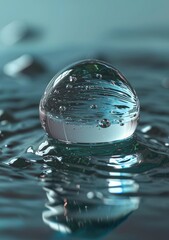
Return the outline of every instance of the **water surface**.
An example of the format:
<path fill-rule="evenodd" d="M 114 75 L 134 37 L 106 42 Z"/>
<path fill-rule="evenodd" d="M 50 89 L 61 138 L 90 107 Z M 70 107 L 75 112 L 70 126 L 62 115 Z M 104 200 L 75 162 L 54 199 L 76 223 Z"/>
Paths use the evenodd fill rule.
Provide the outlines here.
<path fill-rule="evenodd" d="M 104 51 L 104 57 L 98 53 L 91 56 L 109 61 L 124 74 L 136 90 L 140 100 L 141 108 L 141 115 L 139 125 L 133 138 L 113 144 L 85 146 L 77 145 L 68 145 L 57 143 L 45 136 L 40 124 L 38 109 L 40 99 L 48 82 L 56 72 L 68 64 L 86 56 L 82 51 L 80 55 L 70 51 L 65 58 L 60 58 L 59 64 L 55 63 L 59 53 L 37 55 L 37 58 L 46 64 L 46 71 L 41 74 L 37 74 L 33 76 L 26 75 L 15 78 L 5 76 L 1 70 L 0 95 L 0 149 L 1 153 L 0 176 L 0 199 L 1 203 L 0 234 L 1 239 L 82 239 L 114 239 L 118 240 L 127 239 L 167 239 L 168 233 L 168 216 L 169 206 L 168 202 L 169 190 L 169 137 L 168 118 L 169 74 L 168 70 L 169 60 L 165 55 L 159 54 L 157 58 L 151 56 L 147 59 L 147 53 L 125 52 L 119 56 L 116 52 Z M 5 56 L 6 60 L 12 56 Z"/>

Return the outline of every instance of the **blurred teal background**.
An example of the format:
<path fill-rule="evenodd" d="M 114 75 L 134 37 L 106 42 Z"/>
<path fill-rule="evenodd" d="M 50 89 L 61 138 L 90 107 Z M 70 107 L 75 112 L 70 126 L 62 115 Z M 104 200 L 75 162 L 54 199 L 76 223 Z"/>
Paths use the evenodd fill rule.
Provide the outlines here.
<path fill-rule="evenodd" d="M 52 51 L 55 49 L 63 49 L 69 47 L 77 47 L 90 46 L 93 48 L 116 47 L 115 48 L 133 47 L 139 49 L 152 47 L 165 49 L 169 44 L 168 40 L 169 32 L 166 33 L 169 23 L 169 17 L 168 10 L 169 4 L 168 0 L 139 0 L 135 1 L 131 0 L 105 0 L 99 0 L 95 1 L 87 0 L 83 1 L 75 0 L 35 0 L 24 1 L 20 0 L 0 0 L 0 29 L 12 21 L 17 20 L 25 22 L 34 34 L 31 38 L 18 44 L 11 46 L 5 46 L 1 41 L 0 46 L 0 52 L 27 51 Z M 122 33 L 124 32 L 126 37 L 126 31 L 130 36 L 128 39 L 124 38 Z M 163 38 L 163 43 L 162 45 L 158 38 Z M 132 40 L 137 36 L 137 41 Z M 146 32 L 146 39 L 145 36 L 145 30 Z"/>

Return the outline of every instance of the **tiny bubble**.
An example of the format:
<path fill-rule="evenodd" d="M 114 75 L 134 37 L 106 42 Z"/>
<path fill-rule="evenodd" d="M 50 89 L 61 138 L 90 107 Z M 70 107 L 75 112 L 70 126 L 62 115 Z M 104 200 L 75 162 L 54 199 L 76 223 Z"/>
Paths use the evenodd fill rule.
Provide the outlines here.
<path fill-rule="evenodd" d="M 68 89 L 72 89 L 74 87 L 70 84 L 67 84 L 66 87 Z"/>
<path fill-rule="evenodd" d="M 87 90 L 90 90 L 91 88 L 91 87 L 87 85 L 88 86 L 85 86 L 86 91 Z"/>
<path fill-rule="evenodd" d="M 61 106 L 60 105 L 59 110 L 63 112 L 64 111 L 66 111 L 66 107 L 65 106 Z"/>
<path fill-rule="evenodd" d="M 95 104 L 94 104 L 89 107 L 92 109 L 97 109 L 97 105 Z"/>
<path fill-rule="evenodd" d="M 69 78 L 70 82 L 76 82 L 77 80 L 78 79 L 74 76 L 70 76 Z"/>
<path fill-rule="evenodd" d="M 96 78 L 101 79 L 102 79 L 102 75 L 100 74 L 96 74 Z"/>
<path fill-rule="evenodd" d="M 59 90 L 57 89 L 53 91 L 55 92 L 53 93 L 59 94 Z"/>
<path fill-rule="evenodd" d="M 107 119 L 101 119 L 103 120 L 99 121 L 99 126 L 103 128 L 106 128 L 110 126 L 111 124 L 109 120 Z"/>
<path fill-rule="evenodd" d="M 94 197 L 94 193 L 92 192 L 88 192 L 87 194 L 87 198 L 90 199 L 92 199 Z"/>

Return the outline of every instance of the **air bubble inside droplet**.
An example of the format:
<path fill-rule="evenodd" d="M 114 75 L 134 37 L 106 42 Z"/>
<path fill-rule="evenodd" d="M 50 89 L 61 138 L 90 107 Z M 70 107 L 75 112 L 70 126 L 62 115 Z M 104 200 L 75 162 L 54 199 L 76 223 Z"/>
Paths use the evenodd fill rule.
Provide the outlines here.
<path fill-rule="evenodd" d="M 60 106 L 59 109 L 61 112 L 66 111 L 66 107 L 64 106 Z"/>
<path fill-rule="evenodd" d="M 67 84 L 66 87 L 67 89 L 71 89 L 73 86 L 71 84 Z"/>
<path fill-rule="evenodd" d="M 70 76 L 69 80 L 71 81 L 69 82 L 76 82 L 77 80 L 77 78 L 73 76 Z"/>
<path fill-rule="evenodd" d="M 92 109 L 97 109 L 97 105 L 95 104 L 93 104 L 89 107 Z"/>
<path fill-rule="evenodd" d="M 135 131 L 139 114 L 139 103 L 137 95 L 126 79 L 122 75 L 120 72 L 108 64 L 97 60 L 86 60 L 72 65 L 63 70 L 54 77 L 49 84 L 40 102 L 40 117 L 43 127 L 50 137 L 68 143 L 106 143 L 125 139 L 131 136 Z"/>
<path fill-rule="evenodd" d="M 108 119 L 104 119 L 100 121 L 99 122 L 99 126 L 102 128 L 106 128 L 110 126 L 111 124 L 109 120 Z"/>
<path fill-rule="evenodd" d="M 101 79 L 102 79 L 102 75 L 97 73 L 96 76 L 96 78 Z"/>

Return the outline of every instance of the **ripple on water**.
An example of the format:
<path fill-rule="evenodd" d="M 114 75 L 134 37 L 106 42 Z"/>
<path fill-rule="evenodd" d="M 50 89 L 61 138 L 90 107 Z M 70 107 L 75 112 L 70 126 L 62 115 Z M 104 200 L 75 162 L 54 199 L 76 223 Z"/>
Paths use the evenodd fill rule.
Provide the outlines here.
<path fill-rule="evenodd" d="M 86 237 L 87 239 L 100 237 L 101 238 L 126 219 L 132 212 L 136 211 L 133 217 L 134 223 L 138 223 L 138 217 L 146 216 L 145 211 L 152 220 L 158 207 L 159 222 L 164 218 L 164 211 L 160 214 L 164 202 L 166 211 L 169 210 L 166 203 L 169 195 L 169 153 L 168 110 L 168 92 L 161 84 L 160 72 L 157 68 L 155 73 L 148 69 L 146 70 L 147 76 L 135 64 L 133 71 L 125 70 L 128 76 L 135 84 L 142 106 L 140 123 L 135 136 L 121 143 L 117 142 L 113 144 L 84 146 L 80 145 L 66 145 L 52 141 L 45 136 L 39 124 L 38 103 L 46 84 L 46 79 L 50 79 L 48 75 L 38 78 L 34 81 L 21 81 L 17 79 L 2 78 L 0 84 L 3 90 L 0 95 L 0 180 L 0 199 L 1 207 L 0 232 L 3 239 L 30 239 L 49 239 L 53 233 L 51 229 L 55 230 L 59 240 L 64 236 L 58 233 L 69 233 L 70 239 Z M 89 109 L 92 113 L 99 107 L 91 104 Z M 154 226 L 149 226 L 150 231 L 154 232 Z M 146 225 L 146 221 L 142 222 L 142 228 Z M 76 79 L 70 79 L 70 83 L 76 81 Z M 69 85 L 68 91 L 72 90 Z M 130 230 L 133 226 L 128 225 Z M 59 110 L 63 112 L 64 107 Z M 141 208 L 140 212 L 135 210 Z M 28 91 L 23 91 L 24 87 Z"/>
<path fill-rule="evenodd" d="M 44 163 L 42 172 L 39 176 L 48 199 L 47 205 L 47 209 L 43 211 L 43 221 L 52 228 L 63 233 L 79 232 L 81 228 L 84 228 L 83 234 L 88 234 L 89 229 L 97 227 L 104 230 L 105 224 L 110 224 L 111 228 L 116 225 L 128 216 L 128 214 L 135 210 L 139 207 L 140 196 L 145 194 L 150 195 L 148 191 L 143 190 L 140 186 L 143 182 L 140 176 L 153 169 L 168 163 L 168 159 L 159 155 L 153 151 L 146 149 L 144 144 L 139 143 L 138 139 L 134 137 L 124 142 L 118 142 L 113 144 L 89 146 L 73 145 L 65 145 L 49 139 L 45 139 L 37 148 L 32 151 L 39 156 L 43 156 Z M 151 193 L 157 195 L 161 193 L 152 188 Z M 143 180 L 145 185 L 150 182 L 150 176 L 147 181 Z M 92 237 L 96 237 L 95 232 Z M 140 171 L 141 175 L 137 175 Z M 156 157 L 158 160 L 156 163 Z"/>
<path fill-rule="evenodd" d="M 102 146 L 95 146 L 89 147 L 74 145 L 66 148 L 64 145 L 58 143 L 51 151 L 52 155 L 48 152 L 44 157 L 45 163 L 44 169 L 40 175 L 40 178 L 48 199 L 47 206 L 46 204 L 47 209 L 43 211 L 43 218 L 44 222 L 54 229 L 63 233 L 68 233 L 77 232 L 81 229 L 84 229 L 83 234 L 88 236 L 89 230 L 99 227 L 101 229 L 96 234 L 95 230 L 92 234 L 94 238 L 105 232 L 105 226 L 111 226 L 111 228 L 120 222 L 139 206 L 139 197 L 130 195 L 130 194 L 137 193 L 139 186 L 135 181 L 132 173 L 118 172 L 115 165 L 120 165 L 123 157 L 122 155 L 120 160 L 120 154 L 116 147 L 112 145 Z M 139 163 L 140 159 L 136 162 L 134 156 L 134 163 L 131 162 L 132 156 L 127 159 L 125 159 L 122 165 L 126 162 L 126 168 Z M 120 161 L 117 160 L 114 166 L 109 164 L 113 153 L 118 152 L 118 158 Z M 51 148 L 51 143 L 49 140 L 48 145 L 44 143 L 44 149 L 40 147 L 43 152 L 50 146 Z M 119 145 L 127 146 L 131 144 L 134 140 L 131 140 Z M 39 149 L 35 152 L 39 154 Z M 128 151 L 131 153 L 134 149 Z M 55 156 L 53 153 L 55 150 Z"/>

